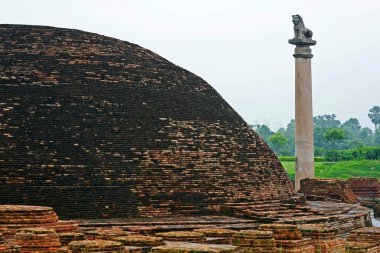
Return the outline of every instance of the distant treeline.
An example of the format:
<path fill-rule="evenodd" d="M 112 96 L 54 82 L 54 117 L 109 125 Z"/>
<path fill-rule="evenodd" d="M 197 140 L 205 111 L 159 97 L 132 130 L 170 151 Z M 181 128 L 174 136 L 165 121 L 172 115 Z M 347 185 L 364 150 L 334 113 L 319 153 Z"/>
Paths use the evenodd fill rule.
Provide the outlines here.
<path fill-rule="evenodd" d="M 358 119 L 351 118 L 342 123 L 337 119 L 335 114 L 315 116 L 313 119 L 314 125 L 314 135 L 315 157 L 324 157 L 328 161 L 350 160 L 361 159 L 380 159 L 380 106 L 374 106 L 369 111 L 368 116 L 375 125 L 375 131 L 366 127 L 362 128 Z M 278 156 L 294 156 L 295 152 L 294 135 L 295 120 L 293 118 L 286 128 L 281 128 L 274 132 L 265 124 L 251 126 L 269 145 Z"/>

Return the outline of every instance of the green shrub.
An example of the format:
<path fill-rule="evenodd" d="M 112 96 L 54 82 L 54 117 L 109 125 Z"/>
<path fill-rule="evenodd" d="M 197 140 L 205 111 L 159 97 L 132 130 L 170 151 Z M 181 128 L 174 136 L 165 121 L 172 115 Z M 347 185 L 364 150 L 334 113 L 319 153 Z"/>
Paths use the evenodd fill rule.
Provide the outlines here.
<path fill-rule="evenodd" d="M 325 157 L 326 161 L 340 161 L 342 160 L 341 151 L 335 150 L 331 150 L 326 152 Z"/>
<path fill-rule="evenodd" d="M 295 161 L 295 157 L 293 156 L 282 156 L 278 157 L 280 161 L 286 161 L 291 162 Z"/>
<path fill-rule="evenodd" d="M 380 160 L 355 160 L 351 161 L 327 162 L 315 162 L 315 178 L 334 178 L 347 179 L 351 177 L 374 177 L 380 179 Z M 282 162 L 283 166 L 288 173 L 290 178 L 294 181 L 295 175 L 295 162 Z"/>
<path fill-rule="evenodd" d="M 324 157 L 326 153 L 326 149 L 324 148 L 315 148 L 314 151 L 314 156 L 317 157 Z"/>
<path fill-rule="evenodd" d="M 326 161 L 325 157 L 321 156 L 316 157 L 318 156 L 314 157 L 314 161 L 317 162 L 325 162 Z"/>
<path fill-rule="evenodd" d="M 341 160 L 347 161 L 351 160 L 355 160 L 355 158 L 352 151 L 350 150 L 342 150 L 337 152 L 340 152 Z"/>
<path fill-rule="evenodd" d="M 353 156 L 355 160 L 363 160 L 365 156 L 364 155 L 365 151 L 365 147 L 357 147 L 357 148 L 349 150 L 347 151 L 351 151 Z"/>
<path fill-rule="evenodd" d="M 361 146 L 353 149 L 341 150 L 335 150 L 327 151 L 325 155 L 326 161 L 340 161 L 345 160 L 343 161 L 356 160 L 380 160 L 380 146 L 378 147 L 365 146 Z"/>
<path fill-rule="evenodd" d="M 370 160 L 380 160 L 380 147 L 365 147 L 366 152 L 365 153 L 364 158 Z"/>
<path fill-rule="evenodd" d="M 293 162 L 295 161 L 295 157 L 293 156 L 280 156 L 279 159 L 281 162 Z M 314 157 L 314 161 L 317 162 L 324 162 L 326 161 L 325 157 Z"/>

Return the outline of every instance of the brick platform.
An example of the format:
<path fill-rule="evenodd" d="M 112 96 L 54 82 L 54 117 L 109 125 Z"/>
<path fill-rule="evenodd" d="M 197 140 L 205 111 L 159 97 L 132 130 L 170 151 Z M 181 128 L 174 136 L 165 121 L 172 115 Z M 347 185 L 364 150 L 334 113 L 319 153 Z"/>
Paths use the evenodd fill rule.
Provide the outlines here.
<path fill-rule="evenodd" d="M 349 237 L 346 239 L 349 241 L 356 242 L 360 242 L 377 243 L 379 247 L 380 245 L 380 227 L 366 227 L 351 231 L 350 232 Z"/>
<path fill-rule="evenodd" d="M 378 179 L 376 178 L 367 178 L 364 177 L 360 178 L 349 178 L 347 181 L 354 193 L 359 199 L 362 204 L 369 207 L 374 207 L 379 204 L 380 204 L 380 183 Z"/>
<path fill-rule="evenodd" d="M 54 230 L 50 229 L 40 228 L 25 228 L 27 229 L 22 229 L 17 232 L 15 236 L 15 245 L 20 246 L 21 248 L 21 253 L 33 252 L 44 253 L 51 253 L 56 252 L 60 249 L 61 245 L 58 234 Z"/>
<path fill-rule="evenodd" d="M 378 253 L 378 247 L 376 243 L 371 243 L 353 242 L 347 242 L 346 247 L 346 252 L 349 253 Z"/>
<path fill-rule="evenodd" d="M 302 180 L 301 181 L 301 186 L 300 191 L 305 195 L 306 199 L 311 199 L 321 197 L 327 197 L 333 199 L 331 200 L 336 200 L 352 204 L 358 203 L 358 200 L 354 193 L 351 189 L 348 183 L 342 180 L 334 179 L 313 179 L 307 178 Z"/>
<path fill-rule="evenodd" d="M 122 245 L 128 246 L 132 246 L 151 247 L 163 245 L 165 244 L 163 238 L 154 236 L 148 236 L 131 234 L 127 236 L 119 237 L 114 238 L 115 240 L 120 242 L 124 244 Z"/>
<path fill-rule="evenodd" d="M 58 234 L 60 241 L 62 245 L 66 245 L 73 241 L 77 241 L 84 240 L 86 239 L 86 235 L 82 233 L 74 232 L 67 232 L 65 233 L 60 233 Z"/>
<path fill-rule="evenodd" d="M 248 230 L 246 231 L 242 231 L 233 235 L 232 242 L 233 245 L 238 246 L 242 249 L 242 252 L 261 252 L 265 253 L 276 252 L 276 244 L 271 231 Z"/>
<path fill-rule="evenodd" d="M 224 213 L 239 217 L 252 219 L 259 223 L 271 223 L 294 224 L 300 225 L 303 224 L 323 224 L 329 226 L 333 226 L 339 229 L 339 233 L 345 233 L 351 230 L 371 225 L 370 210 L 357 204 L 349 204 L 340 202 L 322 201 L 308 201 L 303 204 L 292 204 L 280 202 L 274 202 L 262 204 L 254 203 L 239 203 L 229 204 L 221 207 Z"/>
<path fill-rule="evenodd" d="M 335 226 L 335 227 L 312 224 L 305 224 L 303 225 L 299 225 L 298 228 L 301 232 L 304 238 L 310 238 L 315 249 L 315 253 L 345 253 L 345 240 L 341 236 L 339 227 Z"/>
<path fill-rule="evenodd" d="M 59 221 L 58 218 L 52 207 L 39 206 L 9 205 L 0 205 L 0 229 L 5 237 L 14 236 L 18 230 L 22 229 L 33 228 L 39 228 L 52 229 L 58 233 L 69 232 L 75 231 L 78 227 L 78 224 L 72 221 Z"/>
<path fill-rule="evenodd" d="M 119 242 L 114 241 L 98 240 L 85 240 L 81 241 L 74 241 L 68 244 L 68 252 L 71 253 L 75 253 L 96 252 L 102 252 L 107 253 L 105 252 L 120 253 L 124 253 L 125 251 L 123 244 Z"/>
<path fill-rule="evenodd" d="M 156 253 L 169 253 L 188 252 L 192 252 L 213 253 L 226 253 L 241 252 L 238 247 L 230 245 L 218 245 L 206 244 L 202 244 L 183 242 L 168 242 L 166 245 L 162 246 L 154 247 L 151 252 Z"/>
<path fill-rule="evenodd" d="M 282 252 L 286 253 L 295 252 L 314 252 L 315 249 L 313 244 L 311 238 L 303 238 L 300 230 L 299 230 L 298 226 L 294 225 L 284 224 L 262 224 L 259 229 L 263 231 L 272 231 L 274 240 L 276 244 L 277 252 Z"/>
<path fill-rule="evenodd" d="M 10 245 L 5 244 L 5 242 L 4 238 L 2 234 L 0 234 L 0 252 L 7 253 L 16 252 L 16 249 L 12 247 L 8 246 Z"/>
<path fill-rule="evenodd" d="M 367 178 L 364 177 L 360 178 L 349 178 L 347 181 L 350 186 L 355 194 L 359 197 L 372 198 L 380 198 L 380 183 L 378 179 L 374 178 Z"/>
<path fill-rule="evenodd" d="M 165 232 L 157 233 L 156 235 L 163 238 L 168 241 L 182 241 L 195 242 L 199 243 L 206 242 L 206 238 L 204 234 L 202 233 L 191 231 L 177 231 L 173 232 Z"/>
<path fill-rule="evenodd" d="M 66 232 L 58 223 L 77 224 L 73 221 L 56 221 L 54 226 L 50 223 L 43 223 L 43 218 L 57 217 L 51 208 L 45 207 L 17 206 L 5 206 L 1 209 L 6 215 L 1 216 L 3 222 L 7 220 L 14 222 L 13 224 L 2 224 L 1 230 L 6 236 L 0 236 L 0 252 L 57 252 L 61 253 L 92 252 L 128 252 L 133 253 L 164 252 L 168 253 L 181 251 L 202 252 L 264 252 L 273 253 L 277 252 L 328 253 L 343 253 L 347 247 L 347 252 L 376 252 L 377 246 L 380 239 L 380 231 L 373 227 L 363 227 L 369 210 L 360 206 L 334 202 L 308 201 L 304 203 L 294 204 L 282 203 L 286 209 L 273 207 L 272 212 L 277 210 L 294 212 L 298 224 L 280 223 L 286 221 L 289 217 L 279 220 L 271 224 L 261 224 L 257 221 L 247 219 L 224 216 L 176 216 L 160 218 L 142 218 L 91 220 L 78 221 L 79 225 Z M 34 211 L 41 215 L 33 217 L 34 224 L 24 217 L 31 217 Z M 239 211 L 244 212 L 243 207 L 254 207 L 241 203 L 237 206 Z M 345 244 L 344 234 L 350 231 L 349 242 Z M 22 214 L 23 219 L 16 219 L 18 214 Z M 266 206 L 255 204 L 256 208 Z M 45 211 L 50 215 L 42 215 Z M 41 228 L 36 226 L 46 226 Z"/>

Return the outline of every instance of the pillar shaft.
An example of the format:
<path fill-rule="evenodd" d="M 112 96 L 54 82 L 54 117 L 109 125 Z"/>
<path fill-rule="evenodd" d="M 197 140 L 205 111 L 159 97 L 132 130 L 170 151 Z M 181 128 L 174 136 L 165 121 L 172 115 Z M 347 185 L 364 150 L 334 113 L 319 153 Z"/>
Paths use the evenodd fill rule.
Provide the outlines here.
<path fill-rule="evenodd" d="M 300 180 L 306 178 L 314 178 L 314 151 L 313 128 L 312 92 L 311 60 L 311 50 L 307 47 L 310 51 L 310 55 L 296 55 L 300 48 L 296 48 L 295 59 L 295 148 L 296 156 L 295 179 L 295 188 L 297 192 L 300 187 Z"/>
<path fill-rule="evenodd" d="M 309 28 L 305 27 L 304 22 L 301 16 L 297 14 L 292 16 L 294 35 L 293 39 L 289 39 L 289 43 L 296 46 L 294 55 L 295 59 L 295 153 L 296 157 L 295 174 L 295 189 L 297 192 L 300 188 L 300 181 L 305 178 L 314 178 L 314 151 L 313 128 L 312 92 L 311 58 L 313 57 L 310 46 L 316 45 L 316 41 L 312 39 L 313 33 Z"/>

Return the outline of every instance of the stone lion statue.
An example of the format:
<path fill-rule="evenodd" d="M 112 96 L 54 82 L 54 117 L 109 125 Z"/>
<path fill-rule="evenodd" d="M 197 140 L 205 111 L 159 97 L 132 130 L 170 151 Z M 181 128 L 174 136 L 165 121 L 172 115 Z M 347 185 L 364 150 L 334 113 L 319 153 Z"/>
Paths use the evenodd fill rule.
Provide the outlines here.
<path fill-rule="evenodd" d="M 292 15 L 292 20 L 294 24 L 294 39 L 311 39 L 313 34 L 313 32 L 309 29 L 305 27 L 303 20 L 301 16 L 297 14 L 298 15 Z"/>

